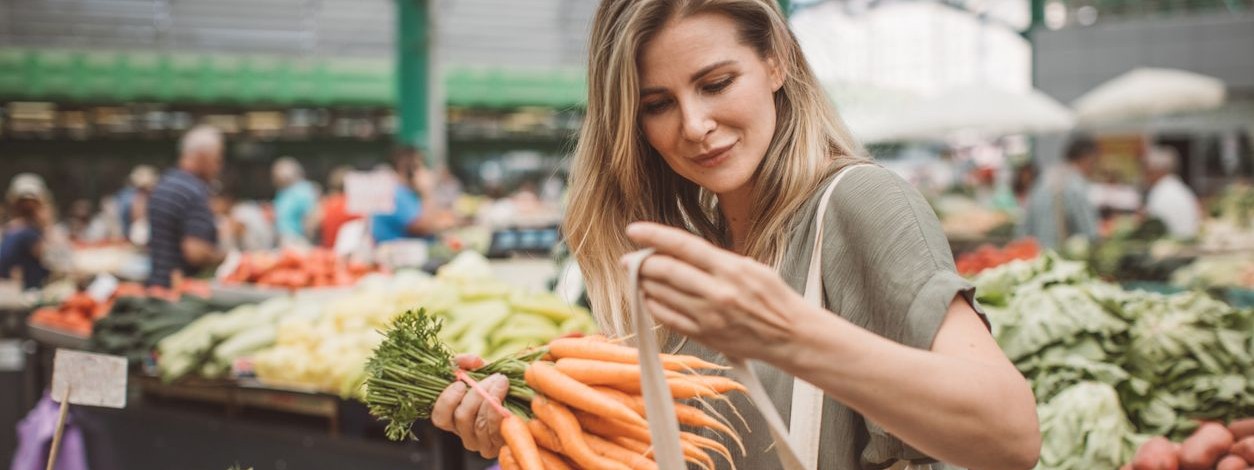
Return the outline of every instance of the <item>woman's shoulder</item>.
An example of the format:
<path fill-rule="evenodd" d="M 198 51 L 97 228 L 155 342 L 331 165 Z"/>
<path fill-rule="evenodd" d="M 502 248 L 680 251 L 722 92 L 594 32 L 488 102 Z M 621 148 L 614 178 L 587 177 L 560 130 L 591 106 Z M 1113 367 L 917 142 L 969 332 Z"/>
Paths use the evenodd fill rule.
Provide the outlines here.
<path fill-rule="evenodd" d="M 896 225 L 917 223 L 919 218 L 935 218 L 934 213 L 926 200 L 912 185 L 895 172 L 875 164 L 860 164 L 842 169 L 827 180 L 812 196 L 810 213 L 815 213 L 822 198 L 836 178 L 840 179 L 828 198 L 824 222 L 826 226 L 838 225 L 848 229 L 866 229 L 881 228 L 885 224 Z"/>

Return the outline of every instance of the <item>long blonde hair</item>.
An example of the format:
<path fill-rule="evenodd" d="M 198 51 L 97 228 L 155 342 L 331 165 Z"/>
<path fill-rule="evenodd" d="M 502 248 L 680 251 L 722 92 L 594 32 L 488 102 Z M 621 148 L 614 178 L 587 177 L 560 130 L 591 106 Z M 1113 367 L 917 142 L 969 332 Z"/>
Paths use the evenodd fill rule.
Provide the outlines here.
<path fill-rule="evenodd" d="M 573 160 L 569 207 L 562 229 L 584 275 L 593 312 L 607 334 L 622 336 L 627 329 L 625 276 L 618 259 L 635 248 L 623 231 L 633 221 L 651 221 L 684 228 L 718 245 L 729 246 L 726 224 L 716 208 L 714 195 L 675 173 L 646 141 L 638 124 L 639 92 L 637 58 L 645 44 L 670 20 L 708 12 L 726 15 L 736 23 L 740 42 L 756 50 L 760 57 L 777 59 L 785 73 L 784 85 L 774 94 L 777 122 L 770 146 L 754 176 L 756 182 L 744 255 L 768 264 L 781 254 L 791 227 L 791 217 L 825 178 L 847 164 L 862 160 L 864 153 L 836 113 L 804 57 L 775 0 L 603 0 L 592 24 L 589 46 L 587 111 Z"/>

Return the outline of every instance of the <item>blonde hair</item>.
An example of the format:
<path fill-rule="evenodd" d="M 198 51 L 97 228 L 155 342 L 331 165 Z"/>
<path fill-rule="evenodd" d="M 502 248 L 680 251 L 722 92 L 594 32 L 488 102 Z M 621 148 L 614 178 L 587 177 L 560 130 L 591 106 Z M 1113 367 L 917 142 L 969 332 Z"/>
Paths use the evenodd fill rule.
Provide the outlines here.
<path fill-rule="evenodd" d="M 639 90 L 637 58 L 646 43 L 671 20 L 706 13 L 724 14 L 736 23 L 740 42 L 756 50 L 760 57 L 777 60 L 786 77 L 782 86 L 774 95 L 777 119 L 771 143 L 756 173 L 750 225 L 743 255 L 770 264 L 783 252 L 791 227 L 792 217 L 825 178 L 847 164 L 865 160 L 863 151 L 840 120 L 811 69 L 775 0 L 605 0 L 600 4 L 592 26 L 589 46 L 587 111 L 575 153 L 571 177 L 570 204 L 562 230 L 585 276 L 592 309 L 605 332 L 621 337 L 627 329 L 625 277 L 618 258 L 636 248 L 624 235 L 625 226 L 634 221 L 651 221 L 687 229 L 720 246 L 729 246 L 726 224 L 716 206 L 715 195 L 676 174 L 647 143 L 638 125 Z"/>

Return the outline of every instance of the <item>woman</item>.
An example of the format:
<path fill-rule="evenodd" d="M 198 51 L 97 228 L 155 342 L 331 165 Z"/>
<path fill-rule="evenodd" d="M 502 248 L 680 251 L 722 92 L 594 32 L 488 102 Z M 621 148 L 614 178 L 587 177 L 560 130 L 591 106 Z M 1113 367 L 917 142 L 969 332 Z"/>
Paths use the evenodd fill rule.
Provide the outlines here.
<path fill-rule="evenodd" d="M 7 200 L 12 218 L 5 226 L 3 239 L 0 243 L 0 279 L 10 279 L 14 272 L 19 272 L 23 289 L 37 289 L 41 287 L 51 272 L 43 265 L 44 245 L 44 233 L 51 223 L 51 216 L 46 187 L 39 176 L 28 173 L 23 173 L 14 177 L 7 192 Z"/>
<path fill-rule="evenodd" d="M 620 257 L 643 246 L 658 250 L 640 269 L 647 310 L 672 333 L 669 342 L 682 352 L 717 358 L 714 353 L 757 360 L 757 371 L 782 414 L 788 417 L 793 375 L 824 391 L 820 469 L 884 468 L 899 460 L 938 461 L 969 468 L 1031 468 L 1037 460 L 1040 442 L 1033 397 L 1027 383 L 997 347 L 974 305 L 972 286 L 955 273 L 952 257 L 935 216 L 913 187 L 886 170 L 869 165 L 829 104 L 773 0 L 606 0 L 601 4 L 591 31 L 587 117 L 577 150 L 565 231 L 586 278 L 594 311 L 609 335 L 624 333 L 625 282 Z M 459 433 L 466 447 L 490 456 L 500 447 L 493 415 L 480 397 L 455 384 L 445 392 L 432 415 L 434 425 Z M 832 194 L 825 214 L 821 263 L 825 308 L 810 306 L 799 293 L 809 262 L 816 208 L 832 176 L 858 163 Z M 737 462 L 738 468 L 778 468 L 767 431 L 758 413 L 746 412 L 752 433 L 742 433 L 751 454 Z M 493 393 L 504 392 L 501 378 L 489 378 Z M 742 411 L 751 407 L 738 397 L 732 399 Z"/>

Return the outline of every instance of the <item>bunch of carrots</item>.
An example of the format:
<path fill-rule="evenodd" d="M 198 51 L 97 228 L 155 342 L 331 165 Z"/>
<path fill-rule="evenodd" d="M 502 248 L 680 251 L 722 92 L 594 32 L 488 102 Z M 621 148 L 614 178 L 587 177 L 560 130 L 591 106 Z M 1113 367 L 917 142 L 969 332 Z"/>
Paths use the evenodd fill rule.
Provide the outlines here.
<path fill-rule="evenodd" d="M 387 434 L 394 439 L 404 438 L 415 420 L 428 417 L 439 393 L 456 380 L 464 381 L 479 393 L 477 381 L 497 372 L 509 377 L 512 388 L 503 403 L 497 404 L 491 396 L 484 395 L 504 416 L 500 430 L 506 445 L 501 449 L 500 460 L 503 470 L 602 469 L 656 470 L 641 388 L 641 374 L 637 350 L 600 337 L 560 338 L 543 347 L 490 363 L 471 372 L 454 368 L 451 353 L 437 339 L 440 321 L 420 310 L 408 312 L 397 319 L 367 367 L 365 399 L 373 415 L 389 421 Z M 702 375 L 698 370 L 718 370 L 726 368 L 691 356 L 661 355 L 679 423 L 687 428 L 711 430 L 733 440 L 743 455 L 744 446 L 726 418 L 686 403 L 705 404 L 710 400 L 727 400 L 725 393 L 746 391 L 742 385 L 721 375 Z M 731 462 L 732 454 L 722 442 L 688 431 L 680 433 L 685 460 L 700 468 L 714 469 L 712 453 Z"/>

